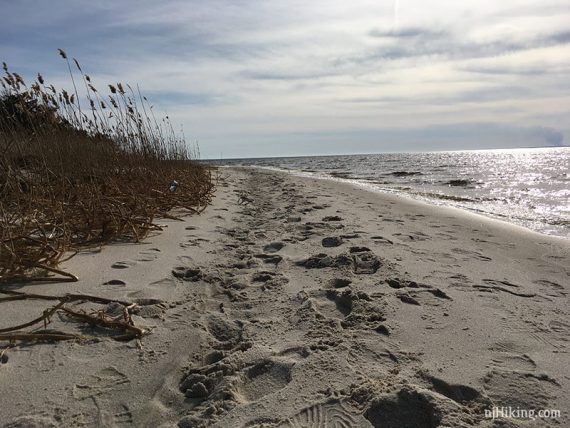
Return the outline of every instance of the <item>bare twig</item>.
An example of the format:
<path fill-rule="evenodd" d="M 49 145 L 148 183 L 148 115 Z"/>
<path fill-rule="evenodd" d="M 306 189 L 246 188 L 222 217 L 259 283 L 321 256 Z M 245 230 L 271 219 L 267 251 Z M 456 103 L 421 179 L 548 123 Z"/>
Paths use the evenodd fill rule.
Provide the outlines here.
<path fill-rule="evenodd" d="M 136 307 L 136 304 L 115 299 L 109 299 L 96 296 L 81 294 L 66 294 L 62 296 L 55 296 L 27 293 L 3 289 L 0 288 L 0 294 L 7 294 L 11 297 L 0 298 L 0 303 L 4 301 L 27 300 L 56 300 L 67 303 L 78 301 L 88 301 L 101 304 L 107 304 L 115 302 L 127 307 L 132 308 Z"/>
<path fill-rule="evenodd" d="M 65 302 L 60 302 L 52 308 L 45 310 L 43 314 L 39 317 L 33 320 L 26 323 L 11 327 L 0 329 L 0 334 L 20 330 L 32 326 L 39 323 L 44 322 L 44 326 L 50 322 L 50 318 L 58 309 L 62 308 Z"/>
<path fill-rule="evenodd" d="M 116 330 L 123 330 L 126 334 L 111 336 L 115 340 L 123 340 L 139 339 L 149 332 L 134 325 L 131 314 L 137 307 L 136 303 L 119 301 L 90 295 L 76 294 L 68 294 L 61 296 L 55 296 L 25 293 L 9 290 L 0 289 L 0 293 L 9 295 L 0 299 L 0 303 L 27 300 L 35 300 L 58 301 L 56 305 L 45 310 L 42 315 L 28 322 L 11 327 L 0 329 L 0 340 L 33 340 L 37 341 L 54 340 L 66 340 L 77 339 L 86 337 L 64 333 L 55 335 L 51 333 L 26 333 L 21 330 L 43 322 L 45 329 L 51 321 L 51 317 L 56 313 L 60 312 L 77 321 L 84 322 L 96 326 Z M 123 321 L 108 318 L 104 312 L 100 311 L 95 315 L 70 309 L 64 305 L 77 301 L 101 304 L 118 303 L 123 306 Z"/>
<path fill-rule="evenodd" d="M 49 342 L 54 341 L 81 340 L 88 339 L 84 336 L 62 333 L 19 333 L 5 334 L 0 334 L 0 341 L 8 341 L 12 342 L 17 341 L 34 341 L 38 342 L 47 341 Z"/>
<path fill-rule="evenodd" d="M 139 338 L 146 334 L 146 330 L 137 327 L 126 322 L 110 320 L 107 319 L 103 316 L 95 316 L 84 313 L 74 311 L 64 307 L 62 310 L 69 316 L 79 320 L 96 326 L 113 329 L 124 330 L 128 331 L 134 335 L 134 336 Z"/>

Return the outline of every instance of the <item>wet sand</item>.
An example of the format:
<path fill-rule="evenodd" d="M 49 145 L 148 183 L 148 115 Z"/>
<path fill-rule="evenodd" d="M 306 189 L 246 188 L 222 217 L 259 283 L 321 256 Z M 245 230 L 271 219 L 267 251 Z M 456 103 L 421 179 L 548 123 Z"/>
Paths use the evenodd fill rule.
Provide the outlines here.
<path fill-rule="evenodd" d="M 78 283 L 39 284 L 22 287 L 21 291 L 49 294 L 82 293 L 139 303 L 140 309 L 133 321 L 151 332 L 140 343 L 113 341 L 96 328 L 80 326 L 55 316 L 48 328 L 78 332 L 100 339 L 83 343 L 18 345 L 7 350 L 0 366 L 1 426 L 18 427 L 38 426 L 259 427 L 352 426 L 362 427 L 513 426 L 569 426 L 570 390 L 568 292 L 570 280 L 570 242 L 449 208 L 436 207 L 390 195 L 373 193 L 345 183 L 296 177 L 289 174 L 249 169 L 222 169 L 222 178 L 213 204 L 200 216 L 185 217 L 184 221 L 160 220 L 166 230 L 138 244 L 117 244 L 77 255 L 62 267 L 79 275 Z M 560 409 L 562 417 L 554 421 L 485 418 L 484 410 L 494 406 L 527 409 Z M 0 328 L 31 320 L 46 308 L 45 302 L 4 303 L 0 315 Z M 106 312 L 117 310 L 116 305 L 107 305 Z"/>

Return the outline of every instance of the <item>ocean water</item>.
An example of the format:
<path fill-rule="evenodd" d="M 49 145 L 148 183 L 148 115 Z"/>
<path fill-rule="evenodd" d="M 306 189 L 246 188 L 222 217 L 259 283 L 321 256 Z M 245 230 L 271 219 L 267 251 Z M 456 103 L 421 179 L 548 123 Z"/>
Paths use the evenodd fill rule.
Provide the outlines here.
<path fill-rule="evenodd" d="M 542 233 L 570 238 L 570 148 L 537 148 L 531 149 L 488 150 L 412 153 L 390 153 L 382 154 L 246 159 L 224 160 L 223 164 L 232 165 L 253 166 L 286 170 L 296 174 L 334 180 L 346 180 L 360 184 L 374 191 L 394 193 L 440 205 L 452 206 L 510 222 Z"/>

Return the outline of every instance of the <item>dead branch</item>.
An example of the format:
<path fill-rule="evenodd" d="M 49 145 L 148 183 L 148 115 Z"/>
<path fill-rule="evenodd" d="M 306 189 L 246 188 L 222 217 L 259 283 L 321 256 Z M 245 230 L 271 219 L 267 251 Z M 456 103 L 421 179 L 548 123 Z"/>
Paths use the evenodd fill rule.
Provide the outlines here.
<path fill-rule="evenodd" d="M 19 333 L 5 334 L 0 334 L 0 341 L 7 341 L 11 342 L 18 341 L 36 341 L 40 342 L 45 341 L 56 341 L 79 340 L 84 340 L 88 338 L 84 336 L 62 333 Z"/>
<path fill-rule="evenodd" d="M 50 321 L 50 317 L 59 309 L 62 308 L 65 302 L 61 302 L 50 309 L 45 310 L 43 314 L 39 317 L 33 320 L 23 324 L 11 327 L 0 329 L 0 333 L 3 333 L 20 330 L 34 325 L 43 322 L 45 327 Z"/>
<path fill-rule="evenodd" d="M 120 301 L 96 296 L 79 294 L 66 294 L 62 296 L 56 296 L 26 293 L 10 290 L 0 289 L 0 293 L 9 295 L 0 299 L 0 303 L 27 300 L 34 300 L 57 301 L 56 305 L 44 311 L 42 315 L 28 322 L 16 326 L 0 329 L 0 340 L 44 341 L 61 340 L 81 339 L 86 337 L 64 333 L 60 334 L 44 333 L 26 333 L 19 331 L 43 322 L 45 329 L 51 321 L 51 317 L 58 312 L 62 312 L 70 318 L 96 326 L 116 330 L 124 330 L 125 334 L 111 337 L 115 340 L 124 341 L 135 339 L 139 339 L 149 332 L 134 325 L 131 314 L 137 307 L 136 303 Z M 101 304 L 118 303 L 123 306 L 123 321 L 107 318 L 104 312 L 100 311 L 95 315 L 80 312 L 69 309 L 65 305 L 76 301 Z M 17 331 L 19 333 L 4 334 Z"/>
<path fill-rule="evenodd" d="M 68 303 L 79 301 L 88 301 L 101 304 L 107 304 L 115 302 L 127 307 L 132 308 L 136 307 L 135 303 L 112 299 L 105 298 L 97 296 L 81 294 L 66 294 L 62 296 L 56 296 L 46 295 L 27 293 L 3 289 L 0 288 L 0 293 L 11 295 L 8 297 L 0 298 L 0 303 L 4 301 L 27 300 L 57 300 L 61 302 Z"/>
<path fill-rule="evenodd" d="M 147 331 L 125 322 L 105 319 L 104 315 L 102 316 L 95 316 L 84 313 L 74 311 L 64 307 L 62 309 L 67 315 L 80 320 L 81 321 L 97 326 L 106 328 L 122 330 L 126 330 L 135 335 L 133 336 L 139 338 L 147 333 Z"/>

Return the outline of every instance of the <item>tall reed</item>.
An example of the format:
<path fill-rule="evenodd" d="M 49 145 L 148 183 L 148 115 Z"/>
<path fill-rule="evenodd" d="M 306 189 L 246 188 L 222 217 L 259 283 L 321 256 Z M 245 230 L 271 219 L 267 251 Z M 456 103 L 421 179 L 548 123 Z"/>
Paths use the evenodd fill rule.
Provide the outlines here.
<path fill-rule="evenodd" d="M 75 58 L 71 62 L 63 49 L 58 51 L 67 65 L 73 90 L 59 89 L 46 83 L 41 73 L 29 86 L 18 73 L 12 71 L 3 63 L 4 76 L 0 80 L 0 282 L 45 277 L 47 271 L 63 274 L 57 267 L 65 255 L 89 245 L 97 245 L 114 240 L 139 240 L 151 230 L 159 228 L 153 222 L 157 216 L 167 216 L 169 211 L 179 206 L 193 212 L 202 210 L 209 202 L 214 188 L 211 171 L 198 163 L 182 137 L 176 134 L 168 117 L 157 119 L 150 104 L 137 87 L 135 92 L 129 84 L 111 83 L 105 92 L 99 91 Z M 173 192 L 169 188 L 173 179 L 179 184 Z"/>

